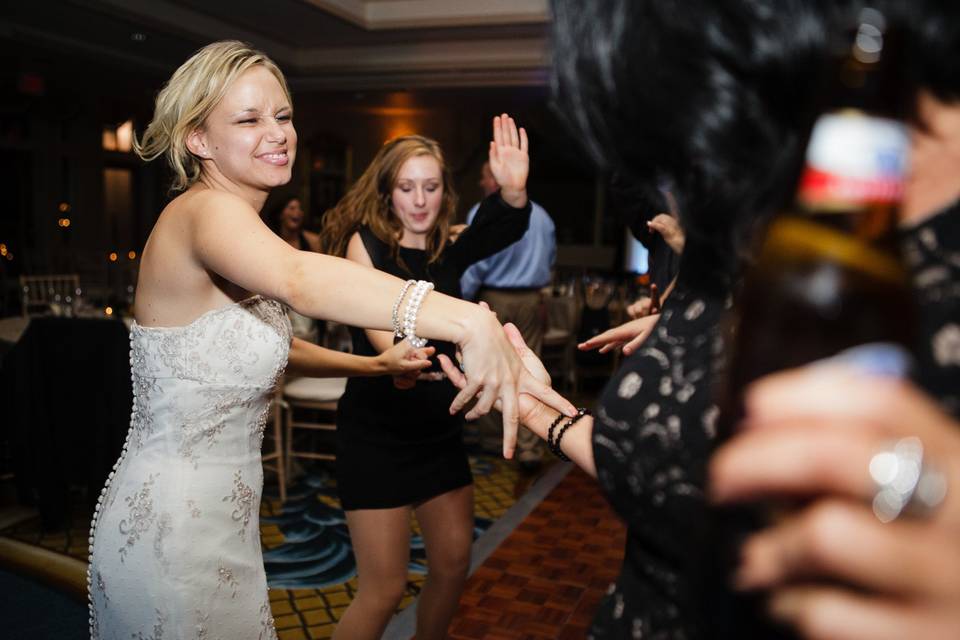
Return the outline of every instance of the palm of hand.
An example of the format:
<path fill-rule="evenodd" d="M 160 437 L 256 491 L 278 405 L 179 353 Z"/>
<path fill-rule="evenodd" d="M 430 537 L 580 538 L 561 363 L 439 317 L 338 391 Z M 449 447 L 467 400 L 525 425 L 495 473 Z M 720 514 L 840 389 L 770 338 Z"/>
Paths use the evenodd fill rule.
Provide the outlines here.
<path fill-rule="evenodd" d="M 490 144 L 489 155 L 489 166 L 495 180 L 500 187 L 503 193 L 525 191 L 529 168 L 529 158 L 528 154 L 529 142 L 526 132 L 522 127 L 518 129 L 514 120 L 505 113 L 493 119 L 493 139 Z"/>
<path fill-rule="evenodd" d="M 527 152 L 515 147 L 504 145 L 498 147 L 497 158 L 490 157 L 490 169 L 498 185 L 504 190 L 520 190 L 525 188 L 529 170 L 529 157 Z"/>

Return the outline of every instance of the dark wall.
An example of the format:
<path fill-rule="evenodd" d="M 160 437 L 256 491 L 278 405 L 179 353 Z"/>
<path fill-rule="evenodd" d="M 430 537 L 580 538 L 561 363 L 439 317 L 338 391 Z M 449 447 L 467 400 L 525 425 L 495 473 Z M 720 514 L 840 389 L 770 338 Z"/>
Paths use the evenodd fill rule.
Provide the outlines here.
<path fill-rule="evenodd" d="M 340 140 L 349 150 L 352 166 L 346 181 L 351 182 L 359 176 L 384 142 L 399 135 L 418 133 L 439 140 L 452 171 L 460 200 L 458 215 L 462 218 L 482 194 L 478 182 L 481 166 L 486 159 L 493 116 L 506 111 L 528 130 L 531 142 L 531 164 L 530 191 L 532 198 L 544 206 L 563 227 L 557 232 L 565 242 L 592 242 L 595 181 L 594 171 L 549 108 L 546 88 L 488 88 L 484 89 L 456 89 L 407 92 L 379 92 L 295 95 L 296 124 L 300 139 L 299 169 L 293 190 L 305 190 L 313 140 Z"/>
<path fill-rule="evenodd" d="M 125 258 L 129 250 L 140 251 L 165 197 L 162 169 L 142 165 L 132 154 L 103 151 L 101 142 L 103 127 L 132 118 L 139 123 L 148 120 L 154 95 L 162 80 L 127 68 L 72 56 L 63 56 L 47 51 L 34 51 L 0 40 L 0 129 L 0 187 L 5 199 L 0 220 L 0 243 L 6 244 L 14 260 L 0 259 L 0 276 L 4 281 L 5 298 L 9 298 L 11 277 L 25 273 L 78 272 L 101 285 L 111 276 L 118 287 L 135 265 L 130 262 L 109 263 L 107 257 L 113 250 Z M 128 168 L 133 176 L 135 198 L 124 215 L 110 219 L 104 205 L 104 168 Z M 69 228 L 58 224 L 62 218 L 70 218 Z"/>

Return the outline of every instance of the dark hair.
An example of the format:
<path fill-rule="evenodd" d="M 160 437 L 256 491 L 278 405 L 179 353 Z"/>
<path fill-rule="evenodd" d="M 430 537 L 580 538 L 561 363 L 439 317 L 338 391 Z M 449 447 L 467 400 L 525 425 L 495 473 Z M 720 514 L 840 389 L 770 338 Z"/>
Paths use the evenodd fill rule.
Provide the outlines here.
<path fill-rule="evenodd" d="M 732 273 L 755 226 L 789 199 L 797 178 L 810 129 L 821 107 L 820 89 L 833 71 L 832 45 L 864 4 L 856 0 L 554 0 L 553 85 L 555 104 L 599 165 L 617 176 L 617 188 L 649 215 L 666 208 L 658 187 L 665 187 L 674 193 L 687 238 L 683 268 L 701 272 L 703 276 Z M 930 87 L 940 98 L 957 96 L 957 23 L 935 19 L 946 11 L 936 0 L 882 0 L 872 3 L 906 31 L 912 81 Z"/>
<path fill-rule="evenodd" d="M 268 210 L 265 221 L 272 231 L 278 235 L 281 235 L 281 223 L 282 213 L 291 202 L 295 200 L 300 201 L 302 206 L 303 200 L 299 195 L 294 193 L 290 193 L 277 200 L 275 205 Z"/>
<path fill-rule="evenodd" d="M 957 63 L 957 57 L 960 53 L 960 3 L 950 0 L 889 0 L 882 5 L 891 5 L 886 11 L 902 24 L 908 35 L 906 53 L 910 61 L 909 72 L 910 79 L 916 87 L 928 90 L 943 102 L 954 102 L 960 100 L 960 67 Z"/>

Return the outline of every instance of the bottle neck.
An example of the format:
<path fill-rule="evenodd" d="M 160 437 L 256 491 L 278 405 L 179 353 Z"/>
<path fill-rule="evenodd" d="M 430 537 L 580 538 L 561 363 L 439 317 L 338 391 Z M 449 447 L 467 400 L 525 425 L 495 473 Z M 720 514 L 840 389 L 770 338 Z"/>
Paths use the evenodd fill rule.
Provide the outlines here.
<path fill-rule="evenodd" d="M 806 154 L 806 162 L 797 193 L 797 203 L 811 214 L 849 211 L 874 206 L 898 206 L 902 200 L 909 157 L 910 141 L 907 128 L 902 122 L 870 115 L 856 109 L 846 109 L 822 115 L 814 126 Z"/>
<path fill-rule="evenodd" d="M 910 145 L 908 130 L 903 123 L 852 109 L 844 109 L 824 114 L 815 124 L 807 150 L 805 167 L 801 177 L 795 201 L 795 213 L 837 226 L 865 241 L 887 241 L 896 230 L 899 207 L 903 197 Z"/>

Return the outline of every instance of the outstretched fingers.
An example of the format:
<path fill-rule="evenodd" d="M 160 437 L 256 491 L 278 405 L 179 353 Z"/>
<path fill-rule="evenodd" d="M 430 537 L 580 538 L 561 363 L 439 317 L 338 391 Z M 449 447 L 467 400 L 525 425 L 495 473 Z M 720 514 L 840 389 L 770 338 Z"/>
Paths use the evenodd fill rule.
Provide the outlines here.
<path fill-rule="evenodd" d="M 465 416 L 465 420 L 473 420 L 487 414 L 493 407 L 497 397 L 490 387 L 481 387 L 477 402 Z"/>
<path fill-rule="evenodd" d="M 519 137 L 516 124 L 513 118 L 507 114 L 503 114 L 501 118 L 507 124 L 505 125 L 507 136 L 506 143 L 515 148 L 519 147 Z"/>
<path fill-rule="evenodd" d="M 505 459 L 510 459 L 513 457 L 516 445 L 519 423 L 517 388 L 512 384 L 506 384 L 501 390 L 500 402 L 503 419 L 503 455 Z"/>
<path fill-rule="evenodd" d="M 518 328 L 512 323 L 508 323 L 503 326 L 504 332 L 517 354 L 521 359 L 530 354 L 530 350 Z"/>
<path fill-rule="evenodd" d="M 577 412 L 576 407 L 552 388 L 548 385 L 536 379 L 529 373 L 525 371 L 521 373 L 518 389 L 520 393 L 526 393 L 536 398 L 547 405 L 569 417 L 573 417 Z"/>
<path fill-rule="evenodd" d="M 634 337 L 637 334 L 625 325 L 621 325 L 607 330 L 579 344 L 578 349 L 584 351 L 606 346 L 611 345 L 615 347 Z M 600 350 L 605 353 L 609 348 Z"/>
<path fill-rule="evenodd" d="M 450 414 L 455 414 L 462 410 L 481 390 L 481 385 L 477 382 L 473 382 L 468 379 L 452 402 L 449 409 Z"/>
<path fill-rule="evenodd" d="M 504 135 L 503 124 L 500 116 L 495 116 L 493 120 L 493 144 L 498 147 L 504 144 Z"/>
<path fill-rule="evenodd" d="M 630 355 L 644 343 L 652 331 L 653 325 L 645 329 L 635 337 L 625 344 L 622 350 L 625 355 Z"/>
<path fill-rule="evenodd" d="M 466 377 L 460 369 L 452 361 L 446 354 L 438 354 L 438 359 L 442 369 L 451 381 L 454 386 L 459 389 L 463 389 L 467 383 Z"/>

